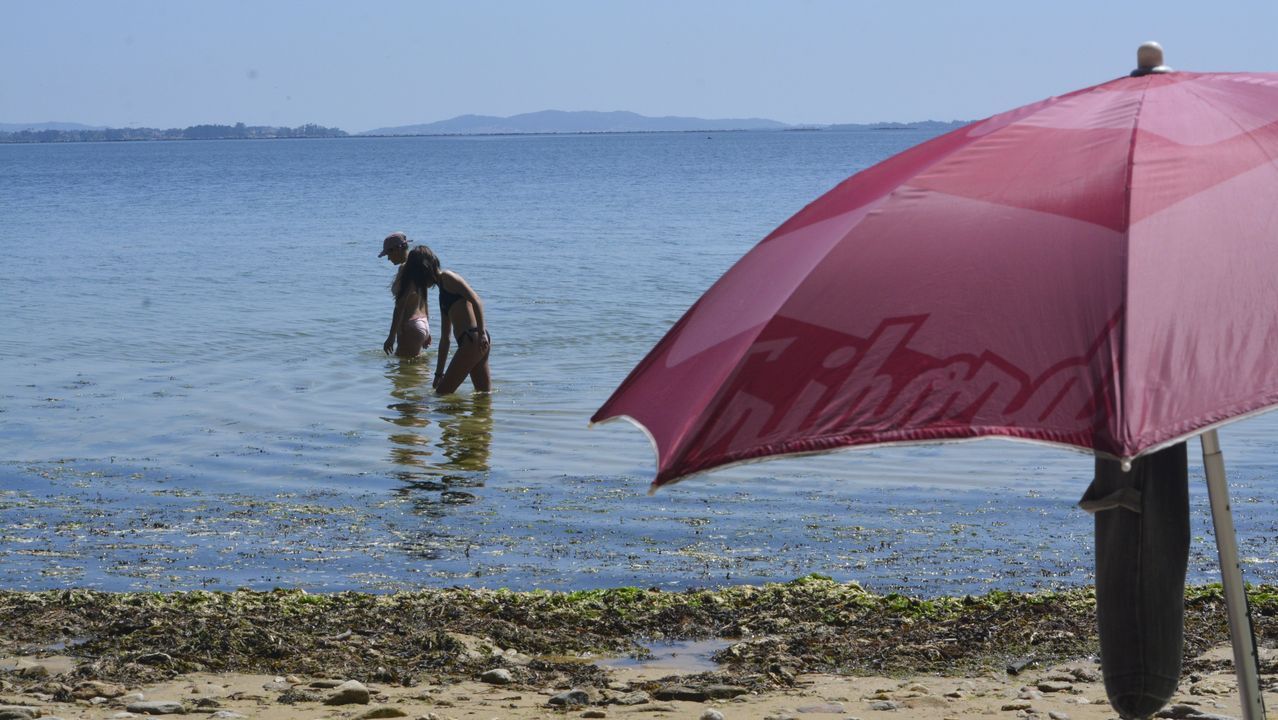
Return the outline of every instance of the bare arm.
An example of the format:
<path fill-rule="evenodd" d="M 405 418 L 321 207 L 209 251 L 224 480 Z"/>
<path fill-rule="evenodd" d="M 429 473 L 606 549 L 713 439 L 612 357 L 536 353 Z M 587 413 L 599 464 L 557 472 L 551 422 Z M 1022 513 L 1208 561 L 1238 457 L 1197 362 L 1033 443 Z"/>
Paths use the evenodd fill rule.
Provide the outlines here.
<path fill-rule="evenodd" d="M 447 314 L 441 312 L 441 330 L 437 353 L 437 368 L 432 381 L 432 388 L 437 386 L 445 371 L 450 346 L 451 336 L 451 321 Z"/>
<path fill-rule="evenodd" d="M 386 340 L 383 347 L 385 353 L 390 354 L 394 347 L 397 336 L 397 332 L 401 324 L 405 311 L 406 313 L 405 305 L 400 298 L 396 298 L 390 329 Z"/>

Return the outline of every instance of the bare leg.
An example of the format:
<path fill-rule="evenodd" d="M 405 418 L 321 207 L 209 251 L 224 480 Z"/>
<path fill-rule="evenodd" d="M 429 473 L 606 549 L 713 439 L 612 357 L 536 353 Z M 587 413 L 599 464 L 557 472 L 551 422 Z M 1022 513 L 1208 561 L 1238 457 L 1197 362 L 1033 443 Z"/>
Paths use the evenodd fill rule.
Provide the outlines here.
<path fill-rule="evenodd" d="M 489 367 L 487 353 L 484 357 L 472 370 L 469 375 L 475 390 L 479 392 L 487 392 L 491 391 L 491 375 Z"/>
<path fill-rule="evenodd" d="M 437 395 L 447 395 L 455 392 L 463 381 L 477 365 L 486 360 L 486 353 L 480 350 L 478 343 L 473 342 L 460 343 L 457 351 L 451 359 L 443 376 L 435 389 Z"/>

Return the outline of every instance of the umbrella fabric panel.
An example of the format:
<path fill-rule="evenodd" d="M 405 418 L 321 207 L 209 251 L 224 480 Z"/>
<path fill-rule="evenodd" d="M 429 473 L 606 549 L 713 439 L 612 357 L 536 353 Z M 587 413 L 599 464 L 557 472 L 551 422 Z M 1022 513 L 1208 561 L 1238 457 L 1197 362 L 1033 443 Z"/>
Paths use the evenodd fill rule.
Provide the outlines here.
<path fill-rule="evenodd" d="M 1135 226 L 1144 219 L 1216 185 L 1273 162 L 1278 152 L 1278 76 L 1261 76 L 1248 83 L 1242 75 L 1193 76 L 1175 84 L 1157 85 L 1148 90 L 1141 110 L 1133 155 L 1130 225 Z M 1232 203 L 1240 212 L 1249 210 Z"/>
<path fill-rule="evenodd" d="M 1144 100 L 1145 109 L 1140 118 L 1140 131 L 1164 138 L 1183 148 L 1212 146 L 1228 140 L 1237 140 L 1240 136 L 1253 134 L 1274 122 L 1274 94 L 1278 89 L 1278 73 L 1178 73 L 1155 76 Z"/>
<path fill-rule="evenodd" d="M 1121 233 L 1127 225 L 1127 185 L 1132 132 L 1138 103 L 1125 96 L 1119 107 L 1127 112 L 1129 124 L 1126 128 L 1066 129 L 1017 124 L 982 139 L 908 182 L 909 187 L 932 189 L 941 193 L 982 200 L 998 205 L 1054 214 L 1104 226 Z M 1115 94 L 1105 93 L 1099 97 L 1113 98 Z"/>
<path fill-rule="evenodd" d="M 1213 424 L 1278 403 L 1278 281 L 1278 162 L 1278 84 L 1270 75 L 1253 84 L 1233 75 L 1201 77 L 1165 90 L 1189 95 L 1172 104 L 1160 93 L 1151 93 L 1144 110 L 1133 170 L 1133 218 L 1129 239 L 1130 265 L 1125 399 L 1128 443 L 1134 450 L 1158 445 Z M 1187 108 L 1198 109 L 1206 118 L 1199 133 L 1190 132 Z"/>
<path fill-rule="evenodd" d="M 1050 98 L 1003 113 L 944 134 L 902 152 L 852 176 L 815 200 L 786 221 L 766 237 L 762 243 L 790 233 L 804 226 L 845 214 L 880 199 L 926 169 L 986 136 L 1033 117 L 1058 104 L 1093 92 L 1098 88 L 1088 88 L 1063 96 Z"/>

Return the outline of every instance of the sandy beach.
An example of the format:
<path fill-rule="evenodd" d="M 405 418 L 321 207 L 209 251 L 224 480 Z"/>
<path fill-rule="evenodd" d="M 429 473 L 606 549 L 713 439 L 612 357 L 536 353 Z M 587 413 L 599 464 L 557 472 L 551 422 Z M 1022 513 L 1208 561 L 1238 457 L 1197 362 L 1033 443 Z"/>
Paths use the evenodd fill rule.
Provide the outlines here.
<path fill-rule="evenodd" d="M 205 714 L 218 719 L 310 720 L 317 718 L 534 718 L 565 715 L 592 718 L 661 716 L 760 720 L 803 717 L 916 718 L 936 719 L 984 716 L 1098 720 L 1117 717 L 1107 702 L 1095 662 L 1085 659 L 1020 673 L 992 672 L 974 676 L 908 675 L 902 677 L 802 674 L 795 677 L 792 687 L 759 691 L 726 684 L 705 684 L 704 677 L 672 675 L 658 667 L 611 670 L 603 687 L 575 687 L 559 681 L 544 686 L 467 680 L 437 682 L 431 677 L 412 687 L 373 682 L 331 687 L 343 679 L 232 673 L 195 673 L 178 675 L 169 680 L 135 685 L 76 680 L 77 659 L 65 656 L 5 658 L 0 663 L 7 673 L 41 681 L 19 692 L 13 679 L 3 681 L 7 691 L 0 698 L 0 716 L 14 719 L 41 717 L 106 719 L 148 714 Z M 1238 705 L 1227 645 L 1208 651 L 1200 661 L 1212 663 L 1218 670 L 1187 676 L 1165 717 L 1238 716 Z M 1265 692 L 1268 707 L 1278 703 L 1278 692 Z M 348 697 L 342 704 L 325 704 L 340 693 Z M 1263 678 L 1272 688 L 1273 674 Z M 71 699 L 56 699 L 68 691 Z"/>

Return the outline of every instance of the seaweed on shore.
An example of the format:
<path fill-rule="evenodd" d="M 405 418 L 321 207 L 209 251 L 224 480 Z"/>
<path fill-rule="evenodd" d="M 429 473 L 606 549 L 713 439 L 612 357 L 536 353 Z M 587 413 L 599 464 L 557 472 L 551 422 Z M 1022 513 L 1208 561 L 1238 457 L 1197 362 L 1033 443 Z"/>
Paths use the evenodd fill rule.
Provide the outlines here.
<path fill-rule="evenodd" d="M 495 667 L 508 667 L 521 682 L 601 682 L 602 670 L 572 657 L 585 654 L 642 655 L 653 640 L 722 638 L 734 641 L 715 658 L 723 667 L 717 679 L 751 685 L 784 685 L 803 672 L 969 674 L 1002 669 L 1011 661 L 1029 658 L 1045 663 L 1088 657 L 1097 653 L 1094 592 L 1090 589 L 1024 594 L 993 592 L 980 596 L 926 599 L 868 593 L 858 585 L 810 575 L 788 583 L 675 592 L 626 588 L 563 593 L 454 588 L 379 595 L 356 593 L 309 594 L 301 590 L 149 593 L 105 593 L 92 591 L 0 592 L 0 653 L 58 652 L 83 657 L 85 676 L 126 681 L 151 680 L 196 670 L 348 677 L 411 684 L 426 676 L 442 679 L 472 676 Z M 1191 587 L 1186 594 L 1186 658 L 1229 639 L 1220 585 Z M 1249 589 L 1258 639 L 1266 645 L 1278 637 L 1278 587 L 1256 586 Z"/>

